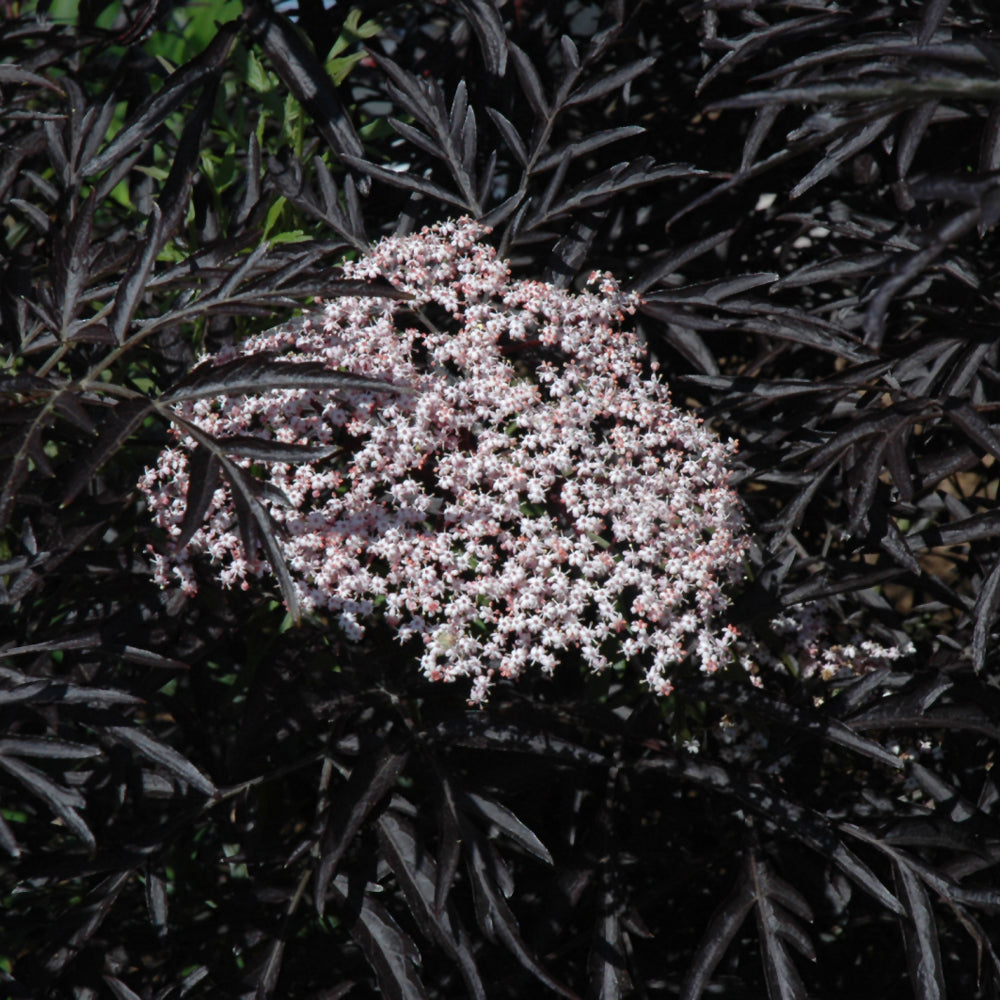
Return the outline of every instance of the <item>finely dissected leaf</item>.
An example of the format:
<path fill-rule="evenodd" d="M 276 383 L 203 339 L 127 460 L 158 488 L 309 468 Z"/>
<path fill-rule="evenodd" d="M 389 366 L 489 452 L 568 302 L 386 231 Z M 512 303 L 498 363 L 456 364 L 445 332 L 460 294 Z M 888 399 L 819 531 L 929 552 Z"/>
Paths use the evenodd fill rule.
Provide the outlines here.
<path fill-rule="evenodd" d="M 570 94 L 568 99 L 563 103 L 563 107 L 568 107 L 589 102 L 623 86 L 647 70 L 657 62 L 656 57 L 647 57 L 628 64 L 598 79 L 579 87 Z"/>
<path fill-rule="evenodd" d="M 788 606 L 848 592 L 862 590 L 895 580 L 905 573 L 905 569 L 901 567 L 887 567 L 880 569 L 874 569 L 869 572 L 857 573 L 852 572 L 853 567 L 838 566 L 831 568 L 829 576 L 825 575 L 793 589 L 782 596 Z"/>
<path fill-rule="evenodd" d="M 470 997 L 476 1000 L 485 1000 L 487 995 L 479 974 L 467 932 L 458 919 L 452 907 L 438 907 L 435 902 L 440 877 L 436 866 L 429 852 L 417 840 L 414 828 L 404 817 L 390 809 L 379 818 L 378 829 L 384 856 L 401 884 L 411 913 L 425 935 L 439 943 L 456 963 Z"/>
<path fill-rule="evenodd" d="M 990 857 L 983 857 L 983 841 L 980 833 L 969 830 L 966 825 L 959 826 L 947 815 L 932 815 L 925 817 L 904 818 L 897 821 L 886 832 L 883 839 L 889 846 L 932 848 L 968 857 L 977 856 L 982 857 L 983 862 L 991 863 Z"/>
<path fill-rule="evenodd" d="M 90 828 L 77 811 L 85 807 L 85 802 L 80 794 L 75 790 L 55 783 L 44 773 L 13 756 L 0 754 L 0 769 L 5 771 L 31 793 L 41 799 L 57 817 L 92 850 L 96 849 L 96 840 Z"/>
<path fill-rule="evenodd" d="M 944 253 L 950 243 L 959 239 L 972 230 L 980 220 L 980 211 L 978 207 L 957 214 L 939 228 L 929 246 L 912 254 L 875 292 L 868 305 L 863 326 L 865 334 L 864 343 L 875 350 L 880 347 L 884 338 L 886 316 L 893 300 L 904 287 L 911 284 L 936 260 Z"/>
<path fill-rule="evenodd" d="M 156 130 L 172 111 L 177 109 L 192 91 L 218 75 L 235 42 L 239 27 L 238 22 L 230 22 L 221 26 L 209 45 L 203 52 L 170 75 L 159 90 L 146 101 L 101 153 L 82 166 L 82 176 L 89 177 L 102 172 L 118 164 L 139 145 L 150 141 Z"/>
<path fill-rule="evenodd" d="M 773 873 L 767 863 L 753 848 L 747 854 L 748 881 L 752 889 L 756 906 L 755 911 L 769 996 L 774 1000 L 799 1000 L 806 997 L 805 986 L 788 952 L 786 944 L 790 943 L 809 958 L 816 960 L 810 941 L 791 914 L 810 922 L 813 916 L 806 902 L 796 890 Z"/>
<path fill-rule="evenodd" d="M 202 525 L 220 480 L 221 462 L 218 456 L 211 450 L 203 445 L 197 445 L 191 454 L 188 467 L 188 483 L 184 518 L 180 526 L 180 532 L 170 540 L 176 551 L 182 550 L 189 542 Z"/>
<path fill-rule="evenodd" d="M 591 37 L 585 51 L 584 61 L 588 63 L 596 61 L 605 55 L 614 41 L 618 39 L 625 23 L 625 9 L 623 0 L 613 0 L 606 10 L 611 19 L 611 23 Z"/>
<path fill-rule="evenodd" d="M 549 117 L 550 112 L 548 104 L 539 75 L 527 54 L 515 44 L 508 39 L 507 47 L 523 91 L 539 120 L 545 121 Z"/>
<path fill-rule="evenodd" d="M 461 832 L 460 819 L 453 786 L 439 764 L 434 769 L 436 781 L 439 836 L 438 869 L 433 901 L 436 914 L 443 914 L 461 859 Z"/>
<path fill-rule="evenodd" d="M 896 153 L 897 170 L 901 178 L 905 178 L 909 171 L 920 144 L 939 106 L 940 102 L 934 100 L 924 102 L 908 114 L 906 121 L 901 133 Z"/>
<path fill-rule="evenodd" d="M 889 426 L 888 430 L 870 443 L 860 460 L 854 463 L 850 470 L 846 498 L 848 506 L 849 518 L 844 531 L 853 535 L 861 529 L 867 532 L 873 512 L 876 516 L 880 513 L 875 504 L 875 497 L 884 465 L 884 458 L 888 443 L 887 436 L 900 430 L 907 424 L 908 418 L 904 416 Z"/>
<path fill-rule="evenodd" d="M 59 948 L 45 963 L 46 972 L 57 974 L 74 958 L 79 951 L 97 932 L 107 917 L 125 886 L 131 879 L 134 872 L 130 869 L 122 871 L 116 871 L 98 885 L 85 899 L 83 908 L 84 922 L 73 932 L 68 941 L 64 937 L 60 938 Z"/>
<path fill-rule="evenodd" d="M 885 532 L 879 542 L 880 547 L 889 554 L 904 568 L 913 574 L 920 575 L 921 569 L 916 556 L 908 542 L 903 536 L 895 522 L 890 518 L 886 518 Z"/>
<path fill-rule="evenodd" d="M 186 663 L 142 648 L 111 641 L 97 629 L 89 629 L 82 632 L 72 632 L 42 642 L 7 648 L 1 651 L 3 657 L 29 654 L 44 651 L 52 651 L 85 650 L 89 649 L 104 650 L 131 662 L 172 669 L 187 669 Z M 65 692 L 83 692 L 99 689 L 78 688 L 52 681 L 52 685 Z M 130 704 L 140 700 L 120 692 Z"/>
<path fill-rule="evenodd" d="M 389 808 L 377 819 L 378 833 L 383 855 L 399 880 L 404 891 L 410 911 L 422 934 L 429 939 L 443 939 L 450 944 L 454 944 L 453 913 L 442 919 L 434 909 L 433 901 L 436 878 L 436 866 L 429 851 L 417 843 L 416 832 L 404 815 Z"/>
<path fill-rule="evenodd" d="M 1000 562 L 997 563 L 983 582 L 972 612 L 974 619 L 972 650 L 972 667 L 978 674 L 985 668 L 990 634 L 995 623 L 1000 602 Z"/>
<path fill-rule="evenodd" d="M 740 165 L 740 173 L 746 173 L 751 170 L 765 140 L 772 129 L 783 109 L 779 103 L 757 109 L 753 123 L 748 131 L 744 144 Z M 782 81 L 782 86 L 792 82 L 792 77 L 789 73 Z"/>
<path fill-rule="evenodd" d="M 855 337 L 830 323 L 811 316 L 806 316 L 795 310 L 787 310 L 774 306 L 766 308 L 753 305 L 746 309 L 747 314 L 740 319 L 740 326 L 769 337 L 809 346 L 844 358 L 855 363 L 864 364 L 876 360 L 875 355 Z M 730 307 L 735 311 L 737 304 L 731 302 Z"/>
<path fill-rule="evenodd" d="M 736 97 L 714 102 L 712 108 L 745 108 L 775 104 L 802 104 L 806 103 L 895 101 L 904 104 L 915 100 L 968 98 L 975 99 L 996 99 L 1000 86 L 995 79 L 938 75 L 919 78 L 897 77 L 858 83 L 824 82 L 788 87 L 772 91 L 751 91 Z"/>
<path fill-rule="evenodd" d="M 0 754 L 11 756 L 24 756 L 57 759 L 85 759 L 101 755 L 101 750 L 95 747 L 53 738 L 31 737 L 7 737 L 0 739 Z"/>
<path fill-rule="evenodd" d="M 21 849 L 8 824 L 1 814 L 0 817 L 0 847 L 12 858 L 16 860 L 20 857 L 22 853 Z"/>
<path fill-rule="evenodd" d="M 86 113 L 87 121 L 86 125 L 81 123 L 79 148 L 76 159 L 79 164 L 88 164 L 93 158 L 102 144 L 107 138 L 109 128 L 115 116 L 117 103 L 113 97 L 109 97 L 98 106 L 90 107 Z M 81 98 L 80 105 L 84 104 L 85 100 Z"/>
<path fill-rule="evenodd" d="M 855 824 L 845 822 L 839 825 L 844 832 L 875 848 L 897 865 L 909 869 L 917 876 L 943 900 L 982 907 L 995 911 L 1000 909 L 1000 890 L 992 888 L 980 888 L 963 886 L 948 874 L 923 861 L 917 856 L 907 854 L 891 846 L 885 839 L 859 827 Z M 897 913 L 907 913 L 904 908 Z M 985 867 L 981 863 L 976 867 Z"/>
<path fill-rule="evenodd" d="M 491 859 L 491 845 L 483 840 L 482 835 L 464 823 L 467 869 L 477 903 L 477 913 L 481 922 L 486 921 L 485 932 L 492 932 L 505 946 L 523 967 L 548 987 L 569 1000 L 579 1000 L 576 994 L 549 975 L 532 954 L 529 948 L 522 938 L 517 920 L 507 903 L 502 885 L 498 881 L 497 864 Z"/>
<path fill-rule="evenodd" d="M 943 394 L 949 397 L 957 396 L 969 388 L 980 376 L 981 370 L 996 345 L 988 343 L 982 344 L 970 344 L 962 352 L 958 365 L 949 376 L 942 388 Z"/>
<path fill-rule="evenodd" d="M 818 34 L 824 29 L 836 25 L 840 18 L 836 14 L 818 14 L 796 17 L 752 31 L 740 39 L 739 45 L 728 52 L 703 75 L 696 88 L 696 94 L 700 94 L 711 82 L 735 63 L 743 61 L 769 46 L 807 32 Z"/>
<path fill-rule="evenodd" d="M 149 275 L 164 241 L 163 219 L 159 205 L 154 203 L 152 213 L 147 223 L 143 244 L 138 247 L 132 262 L 126 271 L 116 293 L 109 320 L 109 328 L 116 342 L 122 343 L 141 297 L 145 292 Z"/>
<path fill-rule="evenodd" d="M 203 362 L 160 398 L 169 403 L 191 401 L 225 395 L 231 396 L 284 389 L 344 390 L 349 389 L 398 393 L 413 392 L 408 388 L 383 381 L 333 370 L 314 362 L 298 362 L 282 360 L 270 351 L 238 358 L 220 365 Z"/>
<path fill-rule="evenodd" d="M 45 77 L 15 64 L 0 64 L 0 83 L 31 84 L 45 88 L 62 96 L 65 92 L 56 84 Z"/>
<path fill-rule="evenodd" d="M 569 35 L 563 34 L 559 40 L 560 50 L 566 67 L 573 69 L 578 69 L 582 66 L 579 52 L 575 42 Z"/>
<path fill-rule="evenodd" d="M 363 880 L 350 880 L 344 876 L 338 876 L 330 885 L 329 890 L 351 909 L 345 916 L 349 931 L 360 947 L 376 975 L 380 994 L 392 1000 L 430 1000 L 419 975 L 421 960 L 419 951 L 411 937 L 401 930 L 386 908 L 374 899 L 364 888 Z"/>
<path fill-rule="evenodd" d="M 99 708 L 114 705 L 126 705 L 140 704 L 143 699 L 119 690 L 97 687 L 80 686 L 48 678 L 26 679 L 24 675 L 14 673 L 18 679 L 11 688 L 0 689 L 0 705 L 24 703 L 55 704 L 81 704 Z M 3 650 L 3 657 L 16 655 L 27 647 L 14 647 Z M 47 648 L 61 649 L 60 643 L 56 642 Z"/>
<path fill-rule="evenodd" d="M 0 491 L 0 527 L 6 527 L 11 517 L 20 492 L 29 476 L 30 463 L 34 462 L 42 473 L 51 476 L 53 472 L 43 449 L 41 439 L 45 419 L 39 411 L 31 414 L 25 413 L 25 424 L 16 435 L 12 434 L 9 440 L 9 446 L 13 446 L 17 441 L 18 446 L 10 461 L 4 463 L 4 480 L 3 487 Z"/>
<path fill-rule="evenodd" d="M 913 428 L 909 426 L 904 426 L 896 433 L 889 436 L 885 452 L 885 464 L 891 475 L 894 484 L 898 490 L 900 498 L 903 502 L 908 503 L 912 501 L 916 493 L 912 475 L 907 456 L 907 445 L 911 437 Z M 893 522 L 890 522 L 893 531 L 900 536 L 900 543 L 904 548 L 909 549 L 908 543 L 902 541 L 901 535 Z"/>
<path fill-rule="evenodd" d="M 82 304 L 81 299 L 90 275 L 94 216 L 97 205 L 96 192 L 92 191 L 55 240 L 55 246 L 53 283 L 59 303 L 58 336 L 65 337 Z"/>
<path fill-rule="evenodd" d="M 626 286 L 627 290 L 642 294 L 654 285 L 677 271 L 690 261 L 718 247 L 733 236 L 734 230 L 728 229 L 684 247 L 669 254 Z"/>
<path fill-rule="evenodd" d="M 458 804 L 469 807 L 486 819 L 500 831 L 531 854 L 548 864 L 554 863 L 549 852 L 538 838 L 514 813 L 501 803 L 472 792 L 461 792 L 457 797 Z"/>
<path fill-rule="evenodd" d="M 359 249 L 367 249 L 365 229 L 357 201 L 356 189 L 352 178 L 348 175 L 344 180 L 343 198 L 344 204 L 341 204 L 341 193 L 330 169 L 321 157 L 316 156 L 313 161 L 322 199 L 322 216 L 335 231 Z"/>
<path fill-rule="evenodd" d="M 248 254 L 240 259 L 237 267 L 231 270 L 211 298 L 224 303 L 231 298 L 245 281 L 253 277 L 271 248 L 266 242 L 262 242 Z"/>
<path fill-rule="evenodd" d="M 990 453 L 996 458 L 1000 458 L 1000 439 L 981 415 L 969 404 L 960 400 L 949 400 L 945 405 L 944 410 L 949 419 L 976 444 Z"/>
<path fill-rule="evenodd" d="M 995 993 L 1000 986 L 1000 957 L 995 949 L 993 937 L 986 934 L 978 921 L 962 906 L 948 899 L 950 908 L 964 928 L 975 942 L 977 947 L 978 957 L 977 967 L 981 972 L 984 966 L 983 957 L 987 960 L 985 964 L 988 977 L 987 984 Z"/>
<path fill-rule="evenodd" d="M 467 16 L 475 32 L 489 72 L 498 77 L 502 77 L 505 71 L 507 55 L 506 38 L 503 24 L 495 4 L 489 0 L 459 0 L 459 5 Z"/>
<path fill-rule="evenodd" d="M 772 381 L 742 376 L 714 375 L 693 375 L 685 376 L 684 381 L 725 392 L 730 399 L 738 399 L 741 405 L 749 406 L 758 401 L 773 400 L 832 393 L 843 395 L 847 390 L 842 386 L 829 382 L 790 378 Z"/>
<path fill-rule="evenodd" d="M 887 130 L 896 117 L 894 113 L 881 116 L 860 129 L 855 135 L 846 137 L 829 148 L 822 160 L 802 179 L 790 191 L 790 198 L 797 198 L 832 173 L 842 163 L 870 145 Z"/>
<path fill-rule="evenodd" d="M 622 921 L 618 911 L 611 909 L 601 917 L 596 934 L 596 946 L 591 949 L 588 966 L 592 994 L 598 1000 L 622 1000 L 630 991 L 632 984 L 626 968 Z M 606 897 L 605 906 L 611 903 Z"/>
<path fill-rule="evenodd" d="M 981 461 L 981 453 L 968 446 L 963 445 L 956 447 L 950 447 L 943 451 L 936 451 L 917 462 L 917 470 L 920 475 L 919 487 L 921 490 L 935 487 L 944 479 L 956 473 L 973 468 Z"/>
<path fill-rule="evenodd" d="M 472 182 L 476 159 L 478 130 L 474 109 L 469 107 L 458 129 L 458 135 L 454 140 L 461 150 L 461 159 L 460 164 L 453 164 L 452 169 L 458 183 L 468 183 Z M 470 201 L 477 206 L 477 215 L 481 213 L 474 194 Z"/>
<path fill-rule="evenodd" d="M 262 1000 L 273 995 L 278 983 L 285 952 L 286 942 L 282 937 L 276 937 L 268 950 L 266 959 L 256 978 L 256 987 L 255 1000 Z"/>
<path fill-rule="evenodd" d="M 215 451 L 230 488 L 230 495 L 237 514 L 240 538 L 247 559 L 255 559 L 259 545 L 263 546 L 272 572 L 276 576 L 287 611 L 293 622 L 298 623 L 301 615 L 297 588 L 287 565 L 280 541 L 281 530 L 263 501 L 288 503 L 279 491 L 256 479 L 226 455 Z M 211 447 L 210 436 L 189 425 L 187 430 L 203 445 Z"/>
<path fill-rule="evenodd" d="M 788 288 L 813 285 L 819 282 L 832 281 L 877 273 L 893 258 L 890 253 L 873 253 L 833 258 L 814 263 L 810 263 L 787 274 L 777 280 L 771 288 L 772 293 Z"/>
<path fill-rule="evenodd" d="M 470 206 L 466 199 L 450 192 L 441 186 L 427 179 L 402 170 L 393 170 L 372 163 L 360 157 L 345 155 L 343 159 L 360 172 L 380 180 L 391 186 L 418 193 L 460 208 L 464 210 L 475 210 L 474 206 Z"/>
<path fill-rule="evenodd" d="M 147 911 L 152 924 L 162 933 L 166 931 L 168 916 L 168 904 L 167 883 L 159 873 L 148 867 L 145 876 L 145 892 Z"/>
<path fill-rule="evenodd" d="M 405 70 L 396 62 L 384 55 L 370 50 L 369 54 L 375 60 L 376 64 L 389 78 L 390 84 L 389 91 L 395 102 L 427 129 L 433 131 L 440 122 L 447 116 L 439 88 L 432 92 L 429 82 Z"/>
<path fill-rule="evenodd" d="M 922 14 L 919 34 L 917 38 L 918 45 L 924 46 L 931 42 L 938 29 L 942 18 L 950 5 L 949 0 L 930 0 L 924 7 Z"/>
<path fill-rule="evenodd" d="M 544 205 L 533 220 L 533 226 L 546 225 L 560 217 L 576 211 L 601 205 L 616 195 L 670 178 L 690 177 L 702 173 L 699 169 L 686 165 L 655 166 L 649 158 L 641 157 L 631 162 L 618 164 L 580 185 L 551 207 Z"/>
<path fill-rule="evenodd" d="M 703 936 L 690 966 L 685 974 L 680 990 L 680 1000 L 699 1000 L 709 986 L 715 970 L 754 906 L 755 898 L 752 885 L 747 878 L 747 869 L 745 865 L 737 882 L 730 894 L 717 908 Z"/>
<path fill-rule="evenodd" d="M 666 342 L 694 366 L 704 372 L 714 375 L 718 374 L 718 366 L 715 358 L 704 339 L 700 335 L 690 328 L 668 320 L 668 325 L 662 335 Z M 645 312 L 644 307 L 639 308 Z"/>
<path fill-rule="evenodd" d="M 462 721 L 442 723 L 435 727 L 436 734 L 445 741 L 453 741 L 457 744 L 483 749 L 493 749 L 561 759 L 578 763 L 586 763 L 604 767 L 610 762 L 607 757 L 548 733 L 526 730 L 514 725 L 498 725 L 479 715 L 467 715 Z"/>
<path fill-rule="evenodd" d="M 183 782 L 195 788 L 203 794 L 211 798 L 217 795 L 218 791 L 214 783 L 181 754 L 176 750 L 153 736 L 145 730 L 134 726 L 113 725 L 105 727 L 105 732 L 115 741 L 129 747 L 156 764 L 160 765 Z"/>
<path fill-rule="evenodd" d="M 658 304 L 675 303 L 679 305 L 697 305 L 714 306 L 732 297 L 761 286 L 771 284 L 777 280 L 777 274 L 773 272 L 762 272 L 741 275 L 727 279 L 714 280 L 703 284 L 689 285 L 675 292 L 652 292 L 646 299 L 646 304 Z"/>
<path fill-rule="evenodd" d="M 394 119 L 388 119 L 394 129 L 420 149 L 446 164 L 461 193 L 463 204 L 477 216 L 481 214 L 474 186 L 473 172 L 477 147 L 477 129 L 474 111 L 468 104 L 466 84 L 461 80 L 456 88 L 450 114 L 446 111 L 444 95 L 434 81 L 427 84 L 430 99 L 411 109 L 430 135 L 426 135 L 407 123 Z M 417 81 L 410 79 L 405 90 L 398 93 L 405 105 L 412 94 L 421 94 L 425 88 Z M 401 76 L 402 71 L 393 66 L 392 72 Z"/>
<path fill-rule="evenodd" d="M 44 132 L 46 137 L 48 154 L 59 175 L 65 178 L 70 173 L 70 169 L 66 137 L 67 127 L 60 128 L 56 121 L 47 119 L 44 123 Z"/>
<path fill-rule="evenodd" d="M 262 193 L 261 182 L 262 156 L 260 144 L 255 131 L 251 132 L 248 142 L 246 175 L 245 180 L 246 185 L 243 197 L 237 217 L 238 221 L 242 223 L 247 221 L 260 201 Z M 329 171 L 321 157 L 316 157 L 313 162 L 318 165 L 318 176 L 323 177 L 319 173 L 319 165 L 329 177 Z"/>
<path fill-rule="evenodd" d="M 964 823 L 977 813 L 977 808 L 954 784 L 944 779 L 916 761 L 911 761 L 908 770 L 911 778 L 928 797 L 941 805 L 941 814 L 947 813 L 957 823 Z"/>
<path fill-rule="evenodd" d="M 487 112 L 497 130 L 521 166 L 526 168 L 528 164 L 528 155 L 526 146 L 514 125 L 500 111 L 488 106 Z"/>
<path fill-rule="evenodd" d="M 436 158 L 440 157 L 443 151 L 439 143 L 416 128 L 395 118 L 389 117 L 388 122 L 397 133 L 418 148 Z"/>
<path fill-rule="evenodd" d="M 288 463 L 315 462 L 329 457 L 339 450 L 337 445 L 304 445 L 288 444 L 278 441 L 250 436 L 234 436 L 217 439 L 218 449 L 225 453 L 264 462 L 281 462 Z"/>
<path fill-rule="evenodd" d="M 23 164 L 41 153 L 46 149 L 47 141 L 44 131 L 39 128 L 20 136 L 16 139 L 12 138 L 0 163 L 0 197 L 5 196 L 14 180 L 23 174 Z"/>
<path fill-rule="evenodd" d="M 812 456 L 806 466 L 807 471 L 818 470 L 842 456 L 849 447 L 869 438 L 883 433 L 888 429 L 899 429 L 899 414 L 890 409 L 857 420 L 835 436 Z M 908 418 L 915 422 L 920 419 L 921 414 L 917 413 Z"/>
<path fill-rule="evenodd" d="M 573 159 L 585 155 L 610 144 L 635 135 L 642 134 L 646 130 L 640 126 L 623 126 L 596 132 L 583 139 L 564 144 L 537 162 L 535 169 L 536 173 L 547 170 L 558 165 L 564 158 Z"/>
<path fill-rule="evenodd" d="M 859 681 L 838 697 L 838 702 L 850 711 L 859 709 L 866 704 L 877 704 L 886 700 L 893 703 L 897 707 L 904 704 L 911 710 L 917 712 L 925 711 L 939 701 L 943 694 L 954 688 L 954 681 L 938 672 L 912 685 L 914 689 L 903 695 L 887 696 L 885 668 L 880 668 Z"/>
<path fill-rule="evenodd" d="M 1000 511 L 989 511 L 984 513 L 974 515 L 946 524 L 906 534 L 906 541 L 912 546 L 919 548 L 931 548 L 939 546 L 952 546 L 968 542 L 981 541 L 1000 535 Z"/>
<path fill-rule="evenodd" d="M 409 757 L 409 751 L 382 747 L 377 755 L 357 762 L 345 787 L 332 808 L 321 849 L 321 860 L 316 870 L 314 884 L 314 895 L 317 912 L 323 916 L 327 892 L 341 859 L 362 826 L 393 788 Z"/>
<path fill-rule="evenodd" d="M 142 1000 L 142 998 L 117 977 L 105 974 L 102 977 L 116 999 L 117 1000 Z"/>
<path fill-rule="evenodd" d="M 20 210 L 40 234 L 47 235 L 52 227 L 52 220 L 42 208 L 22 198 L 11 198 L 10 204 Z"/>

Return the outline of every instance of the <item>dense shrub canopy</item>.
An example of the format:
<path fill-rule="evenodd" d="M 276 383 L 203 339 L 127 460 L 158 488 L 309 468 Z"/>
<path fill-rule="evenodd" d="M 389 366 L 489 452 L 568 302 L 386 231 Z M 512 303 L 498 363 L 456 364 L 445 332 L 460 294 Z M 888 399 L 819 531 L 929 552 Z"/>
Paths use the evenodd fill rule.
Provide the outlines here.
<path fill-rule="evenodd" d="M 999 13 L 975 0 L 846 5 L 829 2 L 360 2 L 8 2 L 0 4 L 0 420 L 0 894 L 0 979 L 7 996 L 508 998 L 541 991 L 571 997 L 991 997 L 1000 993 L 996 814 L 998 538 L 996 264 Z"/>

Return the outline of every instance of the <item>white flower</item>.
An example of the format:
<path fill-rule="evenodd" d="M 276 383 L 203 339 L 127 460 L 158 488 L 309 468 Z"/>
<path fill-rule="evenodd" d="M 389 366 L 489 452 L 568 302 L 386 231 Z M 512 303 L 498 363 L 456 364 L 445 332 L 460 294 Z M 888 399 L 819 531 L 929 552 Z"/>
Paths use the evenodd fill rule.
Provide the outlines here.
<path fill-rule="evenodd" d="M 384 277 L 412 297 L 408 300 L 341 297 L 328 302 L 322 319 L 255 336 L 215 360 L 273 350 L 286 357 L 411 386 L 413 395 L 288 390 L 181 405 L 181 414 L 215 435 L 251 434 L 268 440 L 338 445 L 335 457 L 317 465 L 272 464 L 266 474 L 293 506 L 272 511 L 285 530 L 281 546 L 306 608 L 333 612 L 349 639 L 360 638 L 376 597 L 401 642 L 422 641 L 421 668 L 433 680 L 471 679 L 471 700 L 484 699 L 495 676 L 516 677 L 531 666 L 550 672 L 569 647 L 596 671 L 622 658 L 640 657 L 651 689 L 669 694 L 671 669 L 688 657 L 708 671 L 733 660 L 733 635 L 717 624 L 730 582 L 740 578 L 747 545 L 737 497 L 727 485 L 734 444 L 720 441 L 694 416 L 673 406 L 663 382 L 646 374 L 644 349 L 622 322 L 638 303 L 606 273 L 591 275 L 597 289 L 575 294 L 542 282 L 515 280 L 472 220 L 460 219 L 377 244 L 367 256 L 343 266 L 346 278 Z M 244 557 L 228 490 L 220 489 L 186 550 L 154 559 L 157 580 L 196 590 L 191 561 L 207 553 L 220 580 L 245 587 L 269 567 Z M 184 518 L 190 441 L 181 441 L 139 480 L 159 525 L 177 533 Z M 403 326 L 422 313 L 435 315 L 436 327 Z M 544 356 L 532 381 L 525 365 L 539 353 Z"/>

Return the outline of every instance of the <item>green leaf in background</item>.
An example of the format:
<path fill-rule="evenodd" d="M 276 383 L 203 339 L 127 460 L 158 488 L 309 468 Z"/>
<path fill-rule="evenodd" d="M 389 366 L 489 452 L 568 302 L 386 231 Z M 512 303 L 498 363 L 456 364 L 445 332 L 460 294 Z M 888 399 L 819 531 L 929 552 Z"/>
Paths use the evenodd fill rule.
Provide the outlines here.
<path fill-rule="evenodd" d="M 280 195 L 270 207 L 266 216 L 262 240 L 266 240 L 273 245 L 302 242 L 311 239 L 300 229 L 295 229 L 271 233 L 279 223 L 287 204 L 287 199 Z"/>
<path fill-rule="evenodd" d="M 361 14 L 359 10 L 351 10 L 344 23 L 344 30 L 332 47 L 325 63 L 325 68 L 336 85 L 341 85 L 355 65 L 365 57 L 366 53 L 362 50 L 343 56 L 339 56 L 348 46 L 379 34 L 383 27 L 373 20 L 360 21 Z"/>
<path fill-rule="evenodd" d="M 205 49 L 217 33 L 217 26 L 236 19 L 243 13 L 243 3 L 239 0 L 226 0 L 219 2 L 191 3 L 176 7 L 172 10 L 162 31 L 156 31 L 144 45 L 147 52 L 156 57 L 167 59 L 173 65 L 181 64 L 192 58 Z"/>

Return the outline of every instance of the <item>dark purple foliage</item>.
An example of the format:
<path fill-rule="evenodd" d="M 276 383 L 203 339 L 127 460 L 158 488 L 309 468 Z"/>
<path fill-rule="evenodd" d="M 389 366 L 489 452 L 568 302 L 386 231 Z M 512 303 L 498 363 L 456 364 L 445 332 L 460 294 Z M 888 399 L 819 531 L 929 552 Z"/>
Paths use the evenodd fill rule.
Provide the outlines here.
<path fill-rule="evenodd" d="M 999 735 L 1000 401 L 997 222 L 1000 217 L 1000 11 L 980 0 L 846 4 L 823 0 L 604 0 L 600 3 L 475 0 L 360 3 L 382 29 L 339 85 L 324 66 L 348 19 L 348 4 L 255 2 L 199 39 L 178 28 L 198 3 L 81 3 L 78 24 L 52 23 L 48 3 L 0 4 L 0 344 L 0 853 L 2 995 L 14 997 L 170 997 L 617 998 L 1000 997 L 1000 793 L 992 773 Z M 376 238 L 463 213 L 485 221 L 519 273 L 569 286 L 595 268 L 610 270 L 644 296 L 638 322 L 680 400 L 742 442 L 736 479 L 758 541 L 733 620 L 748 629 L 807 599 L 821 598 L 833 616 L 880 642 L 915 641 L 917 656 L 845 681 L 773 677 L 763 690 L 695 673 L 660 701 L 628 674 L 593 678 L 571 666 L 551 679 L 501 686 L 485 709 L 468 712 L 459 690 L 421 680 L 403 649 L 375 628 L 355 647 L 318 621 L 300 625 L 267 502 L 279 500 L 231 458 L 294 462 L 318 456 L 248 437 L 221 441 L 196 428 L 188 538 L 220 481 L 231 488 L 245 546 L 271 561 L 281 593 L 160 593 L 147 566 L 153 531 L 137 501 L 136 479 L 168 440 L 171 401 L 308 382 L 337 392 L 358 380 L 269 358 L 197 368 L 196 355 L 296 317 L 317 296 L 386 294 L 386 287 L 343 280 L 337 264 Z M 731 751 L 717 735 L 723 716 L 749 734 Z"/>

